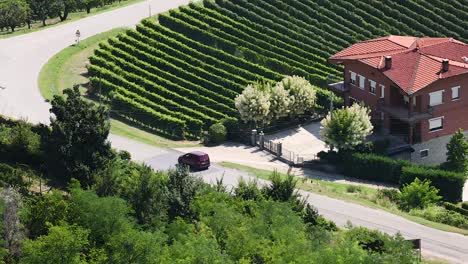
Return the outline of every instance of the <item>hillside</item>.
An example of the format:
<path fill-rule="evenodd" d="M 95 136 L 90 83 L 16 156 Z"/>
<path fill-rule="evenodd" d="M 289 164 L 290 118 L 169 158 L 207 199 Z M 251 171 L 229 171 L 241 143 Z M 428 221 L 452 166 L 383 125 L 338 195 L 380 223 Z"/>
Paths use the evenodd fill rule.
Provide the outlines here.
<path fill-rule="evenodd" d="M 278 81 L 285 75 L 300 75 L 317 85 L 325 88 L 328 77 L 339 78 L 342 71 L 326 62 L 329 56 L 355 42 L 389 34 L 440 37 L 446 36 L 468 41 L 468 7 L 459 0 L 447 2 L 436 0 L 429 3 L 422 0 L 414 0 L 401 2 L 368 0 L 359 1 L 303 0 L 207 0 L 202 3 L 194 3 L 160 15 L 156 19 L 143 21 L 136 29 L 102 44 L 90 59 L 89 71 L 94 89 L 107 95 L 115 113 L 174 137 L 184 137 L 188 135 L 197 135 L 211 124 L 225 118 L 235 118 L 237 114 L 233 100 L 247 84 L 258 80 Z"/>

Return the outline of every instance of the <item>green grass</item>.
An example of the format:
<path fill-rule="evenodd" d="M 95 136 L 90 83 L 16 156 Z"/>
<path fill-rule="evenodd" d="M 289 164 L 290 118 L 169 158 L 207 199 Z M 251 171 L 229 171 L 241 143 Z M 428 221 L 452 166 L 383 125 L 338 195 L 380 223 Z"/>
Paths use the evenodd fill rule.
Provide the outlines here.
<path fill-rule="evenodd" d="M 398 208 L 395 204 L 388 201 L 377 200 L 375 197 L 378 191 L 377 189 L 364 186 L 360 186 L 354 192 L 350 192 L 350 189 L 355 189 L 354 185 L 338 183 L 320 180 L 304 178 L 300 177 L 297 183 L 297 188 L 303 190 L 333 198 L 347 201 L 359 204 L 368 207 L 383 210 L 403 217 L 414 222 L 433 228 L 444 231 L 458 233 L 464 235 L 468 235 L 468 230 L 430 221 L 420 217 L 413 216 L 398 209 Z M 259 169 L 247 166 L 229 162 L 221 162 L 220 165 L 227 167 L 244 171 L 260 179 L 268 180 L 271 174 L 271 171 Z M 284 178 L 288 175 L 280 173 Z"/>
<path fill-rule="evenodd" d="M 84 87 L 88 81 L 86 77 L 82 75 L 86 72 L 86 65 L 88 61 L 88 58 L 94 51 L 98 47 L 99 43 L 111 37 L 117 36 L 119 34 L 125 32 L 126 28 L 119 28 L 104 32 L 81 41 L 79 45 L 75 46 L 75 45 L 70 46 L 61 51 L 49 60 L 43 67 L 39 75 L 38 84 L 41 94 L 44 98 L 50 100 L 57 94 L 61 95 L 63 90 L 71 87 L 76 84 Z"/>
<path fill-rule="evenodd" d="M 139 129 L 128 125 L 118 120 L 112 119 L 111 122 L 111 133 L 131 139 L 139 142 L 157 147 L 166 148 L 196 147 L 201 145 L 200 143 L 192 141 L 175 141 L 167 139 L 162 137 Z"/>
<path fill-rule="evenodd" d="M 46 22 L 47 25 L 44 28 L 41 21 L 36 23 L 32 24 L 32 28 L 30 29 L 26 26 L 15 29 L 15 32 L 8 31 L 0 32 L 0 39 L 4 38 L 8 38 L 30 33 L 53 27 L 58 26 L 81 19 L 99 14 L 110 11 L 144 1 L 142 0 L 126 0 L 128 1 L 116 2 L 112 4 L 101 7 L 92 8 L 89 14 L 84 11 L 70 13 L 66 21 L 60 21 L 59 18 L 49 19 Z"/>

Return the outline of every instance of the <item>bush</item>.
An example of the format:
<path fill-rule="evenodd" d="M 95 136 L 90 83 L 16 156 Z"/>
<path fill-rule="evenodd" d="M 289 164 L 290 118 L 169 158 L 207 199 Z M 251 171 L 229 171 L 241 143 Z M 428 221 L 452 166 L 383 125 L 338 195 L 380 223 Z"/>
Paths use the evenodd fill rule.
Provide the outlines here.
<path fill-rule="evenodd" d="M 400 197 L 400 193 L 398 190 L 392 189 L 379 189 L 376 196 L 377 199 L 387 199 L 391 202 L 396 203 L 399 201 Z"/>
<path fill-rule="evenodd" d="M 426 179 L 427 180 L 422 181 L 417 178 L 410 184 L 404 186 L 401 192 L 399 201 L 399 205 L 401 209 L 408 211 L 412 209 L 417 208 L 423 209 L 438 202 L 442 198 L 438 194 L 439 191 L 433 186 L 431 186 L 431 181 Z"/>
<path fill-rule="evenodd" d="M 445 208 L 437 206 L 432 206 L 434 207 L 429 207 L 425 209 L 414 209 L 410 211 L 410 215 L 418 216 L 434 222 L 442 223 L 464 229 L 468 229 L 468 218 L 464 216 L 459 213 L 453 211 L 447 210 Z"/>
<path fill-rule="evenodd" d="M 454 203 L 461 201 L 462 197 L 464 184 L 465 182 L 466 176 L 460 173 L 446 171 L 427 167 L 419 166 L 405 166 L 402 170 L 402 174 L 400 180 L 400 186 L 404 186 L 412 182 L 418 177 L 421 181 L 427 179 L 431 181 L 433 186 L 439 189 L 439 193 L 443 198 L 443 200 Z"/>
<path fill-rule="evenodd" d="M 468 210 L 468 202 L 462 202 L 461 205 L 462 208 L 466 210 Z"/>
<path fill-rule="evenodd" d="M 397 184 L 399 183 L 402 170 L 403 166 L 411 165 L 407 161 L 391 159 L 391 158 L 374 154 L 354 153 L 348 158 L 344 160 L 344 172 L 346 175 L 351 177 L 369 180 L 385 182 Z"/>
<path fill-rule="evenodd" d="M 210 142 L 217 144 L 221 143 L 225 141 L 227 137 L 227 131 L 225 126 L 221 123 L 218 123 L 211 125 L 209 129 L 209 138 Z"/>
<path fill-rule="evenodd" d="M 468 217 L 468 210 L 454 204 L 446 202 L 444 202 L 443 205 L 445 209 L 456 212 Z"/>
<path fill-rule="evenodd" d="M 346 188 L 346 192 L 351 193 L 361 192 L 362 190 L 363 189 L 359 186 L 353 185 L 348 185 Z"/>

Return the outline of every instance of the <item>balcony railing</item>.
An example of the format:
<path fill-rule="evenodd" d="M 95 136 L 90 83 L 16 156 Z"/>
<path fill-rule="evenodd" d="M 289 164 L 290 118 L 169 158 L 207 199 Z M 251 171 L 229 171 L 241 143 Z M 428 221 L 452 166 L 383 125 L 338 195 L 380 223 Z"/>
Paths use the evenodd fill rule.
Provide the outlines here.
<path fill-rule="evenodd" d="M 379 100 L 379 109 L 384 112 L 389 114 L 393 117 L 397 118 L 402 121 L 410 123 L 413 123 L 433 117 L 432 111 L 432 107 L 429 107 L 427 111 L 423 112 L 414 111 L 410 112 L 408 106 L 403 106 L 399 105 L 395 106 L 396 105 L 390 105 L 386 103 L 385 102 L 383 98 L 382 98 L 380 99 Z"/>
<path fill-rule="evenodd" d="M 340 93 L 344 93 L 349 91 L 349 85 L 348 85 L 343 81 L 340 82 L 330 83 L 328 85 L 330 89 L 336 92 Z"/>

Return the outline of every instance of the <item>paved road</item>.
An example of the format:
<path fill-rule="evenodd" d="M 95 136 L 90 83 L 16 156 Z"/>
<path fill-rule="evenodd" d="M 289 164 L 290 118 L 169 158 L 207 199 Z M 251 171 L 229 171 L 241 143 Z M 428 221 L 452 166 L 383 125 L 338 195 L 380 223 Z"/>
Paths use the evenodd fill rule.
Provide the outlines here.
<path fill-rule="evenodd" d="M 74 42 L 74 32 L 79 28 L 83 38 L 118 27 L 127 26 L 133 26 L 142 18 L 148 15 L 148 2 L 138 4 L 41 31 L 12 38 L 0 40 L 0 87 L 7 87 L 0 90 L 0 113 L 9 116 L 17 118 L 25 118 L 31 122 L 49 123 L 49 106 L 40 95 L 37 85 L 37 79 L 41 68 L 53 55 Z M 453 261 L 462 263 L 468 259 L 468 237 L 436 230 L 419 225 L 392 214 L 337 200 L 309 193 L 302 192 L 310 202 L 319 209 L 320 213 L 339 224 L 345 224 L 348 220 L 357 225 L 361 225 L 391 233 L 400 232 L 409 238 L 423 238 L 423 253 L 442 257 Z M 165 169 L 174 164 L 179 152 L 151 147 L 126 139 L 112 135 L 111 140 L 115 147 L 129 150 L 135 159 L 146 162 L 156 169 Z M 230 169 L 226 169 L 215 164 L 208 171 L 197 173 L 208 182 L 214 182 L 216 178 L 224 174 L 224 183 L 231 186 L 236 186 L 239 177 L 250 177 L 244 173 Z M 150 0 L 153 13 L 160 12 L 189 2 L 189 0 Z M 259 183 L 266 184 L 265 180 Z"/>
<path fill-rule="evenodd" d="M 301 195 L 307 199 L 311 204 L 315 206 L 322 215 L 343 227 L 349 221 L 355 225 L 364 226 L 372 229 L 376 229 L 391 234 L 395 234 L 399 232 L 408 239 L 421 238 L 422 240 L 423 255 L 427 257 L 443 258 L 455 263 L 468 263 L 468 237 L 461 235 L 437 230 L 415 223 L 393 214 L 359 205 L 327 197 L 304 191 L 300 191 Z M 183 152 L 175 150 L 162 149 L 150 146 L 124 138 L 112 134 L 111 139 L 115 148 L 122 149 L 126 149 L 132 154 L 132 158 L 144 162 L 157 170 L 164 170 L 175 167 L 177 159 Z M 240 178 L 247 180 L 256 179 L 247 173 L 213 164 L 208 170 L 195 173 L 209 183 L 216 183 L 217 179 L 223 178 L 223 182 L 228 188 L 232 188 L 236 186 Z M 268 182 L 263 180 L 258 180 L 260 185 L 268 184 Z"/>
<path fill-rule="evenodd" d="M 0 87 L 6 87 L 6 89 L 0 89 L 0 114 L 17 118 L 26 118 L 29 122 L 40 123 L 49 123 L 49 105 L 41 96 L 38 88 L 37 81 L 42 66 L 54 55 L 75 42 L 75 30 L 80 29 L 82 39 L 118 27 L 131 27 L 135 25 L 142 19 L 149 15 L 149 4 L 153 14 L 165 11 L 183 4 L 187 4 L 190 0 L 152 0 L 93 16 L 73 22 L 32 33 L 0 40 Z"/>

